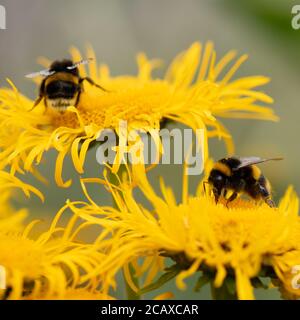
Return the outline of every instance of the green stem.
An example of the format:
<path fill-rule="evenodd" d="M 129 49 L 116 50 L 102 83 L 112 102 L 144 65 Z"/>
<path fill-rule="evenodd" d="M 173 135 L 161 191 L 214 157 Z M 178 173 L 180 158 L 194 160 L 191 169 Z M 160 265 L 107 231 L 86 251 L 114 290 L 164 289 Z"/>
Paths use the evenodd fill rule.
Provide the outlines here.
<path fill-rule="evenodd" d="M 125 283 L 127 296 L 127 300 L 140 300 L 141 298 L 141 297 L 137 292 L 133 291 L 127 282 L 123 271 L 123 278 Z M 133 282 L 138 289 L 139 287 L 139 282 L 137 277 L 135 277 L 134 273 L 134 269 L 130 264 L 129 267 L 129 271 Z"/>

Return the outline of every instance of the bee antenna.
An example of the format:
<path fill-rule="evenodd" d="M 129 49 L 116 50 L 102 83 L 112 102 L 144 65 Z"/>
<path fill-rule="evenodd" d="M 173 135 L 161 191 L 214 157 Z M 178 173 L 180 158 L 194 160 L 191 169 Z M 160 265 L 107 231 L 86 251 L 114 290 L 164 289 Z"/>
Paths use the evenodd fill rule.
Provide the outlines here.
<path fill-rule="evenodd" d="M 71 70 L 76 68 L 80 65 L 82 64 L 86 64 L 90 63 L 93 59 L 94 58 L 86 58 L 88 59 L 83 59 L 79 61 L 74 63 L 72 66 L 68 66 L 67 69 Z"/>
<path fill-rule="evenodd" d="M 40 76 L 44 76 L 45 77 L 51 75 L 55 73 L 55 71 L 50 71 L 50 69 L 47 69 L 43 70 L 36 72 L 25 75 L 26 78 L 32 78 Z"/>

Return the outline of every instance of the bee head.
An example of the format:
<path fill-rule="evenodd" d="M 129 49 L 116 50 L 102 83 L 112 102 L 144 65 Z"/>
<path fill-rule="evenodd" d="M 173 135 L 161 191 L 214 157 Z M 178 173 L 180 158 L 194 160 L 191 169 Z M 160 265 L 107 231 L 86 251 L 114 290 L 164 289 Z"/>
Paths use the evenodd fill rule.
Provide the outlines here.
<path fill-rule="evenodd" d="M 87 64 L 94 59 L 88 58 L 74 63 L 72 60 L 66 59 L 60 61 L 58 60 L 54 61 L 51 65 L 49 69 L 47 69 L 32 73 L 26 75 L 27 78 L 33 78 L 39 76 L 47 77 L 52 75 L 58 72 L 62 72 L 71 74 L 77 77 L 79 77 L 79 71 L 78 66 L 82 64 Z"/>
<path fill-rule="evenodd" d="M 226 177 L 221 171 L 214 169 L 210 172 L 210 174 L 208 179 L 208 183 L 213 186 L 213 189 L 220 191 L 225 187 L 227 178 Z"/>
<path fill-rule="evenodd" d="M 79 76 L 79 72 L 77 67 L 75 66 L 74 65 L 73 61 L 68 59 L 63 59 L 65 60 L 58 61 L 54 61 L 51 65 L 49 70 L 51 71 L 49 72 L 65 72 L 70 73 L 76 76 Z"/>

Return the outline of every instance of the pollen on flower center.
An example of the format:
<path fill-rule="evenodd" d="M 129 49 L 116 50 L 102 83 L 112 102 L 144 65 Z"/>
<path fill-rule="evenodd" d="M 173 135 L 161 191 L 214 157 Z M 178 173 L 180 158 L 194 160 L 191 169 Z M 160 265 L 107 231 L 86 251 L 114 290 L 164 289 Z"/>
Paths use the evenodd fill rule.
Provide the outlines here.
<path fill-rule="evenodd" d="M 236 201 L 228 202 L 223 198 L 221 198 L 219 202 L 221 204 L 229 209 L 233 209 L 231 210 L 238 209 L 250 209 L 248 210 L 255 209 L 258 205 L 259 207 L 259 203 L 256 203 L 255 201 L 247 199 L 247 200 L 243 198 L 238 198 L 234 200 Z"/>
<path fill-rule="evenodd" d="M 120 120 L 127 121 L 130 123 L 136 122 L 137 126 L 139 122 L 141 127 L 149 126 L 157 127 L 162 117 L 162 105 L 168 102 L 171 97 L 171 88 L 163 81 L 150 81 L 143 85 L 140 84 L 139 80 L 132 79 L 130 82 L 132 86 L 128 86 L 128 77 L 121 77 L 116 80 L 106 81 L 106 86 L 110 90 L 107 92 L 99 92 L 99 89 L 89 88 L 87 93 L 83 92 L 80 99 L 77 109 L 83 125 L 89 125 L 93 124 L 101 128 L 114 128 L 118 126 Z M 66 112 L 62 113 L 50 111 L 49 114 L 52 119 L 52 123 L 54 127 L 66 126 L 72 128 L 78 128 L 80 125 L 77 115 L 71 112 Z"/>

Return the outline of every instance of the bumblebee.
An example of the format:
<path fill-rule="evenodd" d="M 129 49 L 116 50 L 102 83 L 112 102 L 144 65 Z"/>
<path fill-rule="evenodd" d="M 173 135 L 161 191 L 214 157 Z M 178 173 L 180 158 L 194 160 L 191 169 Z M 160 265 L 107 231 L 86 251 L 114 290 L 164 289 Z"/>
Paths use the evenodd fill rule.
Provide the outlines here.
<path fill-rule="evenodd" d="M 215 198 L 216 203 L 217 203 L 221 195 L 227 200 L 226 206 L 240 194 L 246 194 L 256 201 L 263 200 L 271 207 L 275 207 L 275 204 L 271 197 L 271 187 L 269 182 L 255 164 L 273 160 L 282 160 L 282 158 L 276 158 L 264 159 L 257 157 L 248 157 L 244 158 L 230 157 L 228 158 L 224 158 L 216 162 L 210 172 L 208 181 L 204 182 L 212 186 L 212 190 Z M 228 199 L 225 198 L 229 190 L 233 191 L 233 192 Z"/>
<path fill-rule="evenodd" d="M 89 77 L 80 78 L 78 67 L 81 64 L 88 64 L 92 59 L 83 60 L 74 63 L 70 60 L 66 59 L 59 61 L 54 61 L 51 65 L 49 69 L 44 70 L 26 75 L 27 78 L 31 78 L 39 76 L 43 76 L 44 78 L 41 83 L 38 97 L 35 102 L 32 109 L 33 109 L 44 99 L 45 108 L 50 107 L 60 112 L 65 111 L 69 106 L 73 106 L 77 107 L 83 88 L 83 82 L 86 81 L 100 89 L 106 91 L 104 88 L 97 84 Z"/>

